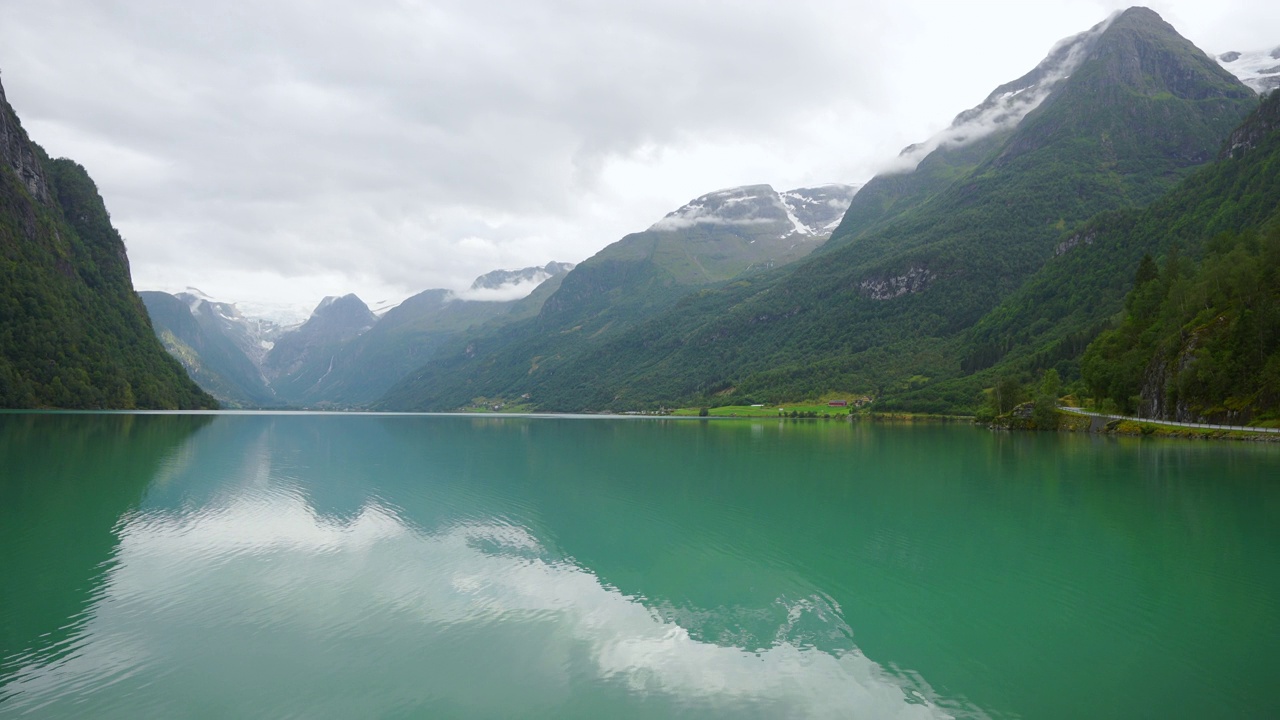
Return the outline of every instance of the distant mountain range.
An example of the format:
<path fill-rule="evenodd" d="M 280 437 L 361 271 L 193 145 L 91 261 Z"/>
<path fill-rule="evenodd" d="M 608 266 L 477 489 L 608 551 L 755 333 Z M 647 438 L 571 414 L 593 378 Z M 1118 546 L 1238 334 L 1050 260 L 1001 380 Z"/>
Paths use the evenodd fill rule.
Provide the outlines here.
<path fill-rule="evenodd" d="M 502 318 L 535 311 L 548 294 L 540 288 L 554 286 L 574 265 L 555 261 L 544 266 L 490 272 L 476 279 L 468 295 L 489 293 L 490 299 L 467 300 L 448 290 L 427 290 L 377 314 L 355 295 L 324 297 L 304 323 L 288 328 L 266 319 L 246 317 L 234 303 L 218 302 L 194 289 L 178 294 L 151 291 L 142 293 L 158 337 L 202 387 L 231 407 L 358 407 L 372 401 L 410 370 L 428 360 L 438 345 L 476 325 L 502 323 Z"/>
<path fill-rule="evenodd" d="M 507 326 L 545 316 L 554 318 L 558 332 L 570 325 L 602 325 L 615 332 L 629 325 L 628 316 L 667 306 L 692 290 L 743 275 L 759 273 L 803 257 L 829 237 L 857 190 L 857 186 L 831 185 L 778 192 L 763 184 L 709 193 L 668 214 L 648 230 L 623 238 L 580 266 L 562 262 L 514 270 L 495 270 L 478 277 L 467 291 L 426 290 L 377 315 L 355 295 L 325 298 L 304 323 L 290 329 L 266 320 L 246 318 L 232 303 L 219 303 L 195 291 L 173 295 L 155 292 L 143 293 L 160 338 L 199 383 L 229 406 L 352 408 L 370 405 L 398 381 L 445 350 L 465 350 L 470 337 L 505 336 Z M 567 289 L 561 286 L 568 277 L 575 278 Z M 604 314 L 592 314 L 588 306 L 600 308 Z M 543 307 L 553 297 L 559 305 Z"/>

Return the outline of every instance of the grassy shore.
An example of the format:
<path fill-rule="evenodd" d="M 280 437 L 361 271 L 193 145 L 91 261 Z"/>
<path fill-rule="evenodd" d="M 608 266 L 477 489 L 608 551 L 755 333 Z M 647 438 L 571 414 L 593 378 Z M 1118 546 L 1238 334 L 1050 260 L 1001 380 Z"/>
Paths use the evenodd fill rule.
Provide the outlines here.
<path fill-rule="evenodd" d="M 849 413 L 849 407 L 831 407 L 824 403 L 799 403 L 795 404 L 752 406 L 735 405 L 706 408 L 708 417 L 717 417 L 721 418 L 736 417 L 756 418 L 767 417 L 771 418 L 789 417 L 793 411 L 799 416 L 811 417 L 815 415 L 819 417 L 827 416 L 845 418 Z M 670 413 L 675 416 L 700 416 L 703 408 L 679 408 Z"/>
<path fill-rule="evenodd" d="M 878 412 L 857 408 L 833 407 L 823 403 L 798 403 L 792 404 L 757 406 L 736 405 L 706 408 L 706 417 L 717 418 L 785 418 L 832 419 L 883 422 L 972 422 L 972 416 L 962 416 L 893 412 Z M 681 408 L 671 411 L 672 416 L 702 416 L 702 408 Z"/>

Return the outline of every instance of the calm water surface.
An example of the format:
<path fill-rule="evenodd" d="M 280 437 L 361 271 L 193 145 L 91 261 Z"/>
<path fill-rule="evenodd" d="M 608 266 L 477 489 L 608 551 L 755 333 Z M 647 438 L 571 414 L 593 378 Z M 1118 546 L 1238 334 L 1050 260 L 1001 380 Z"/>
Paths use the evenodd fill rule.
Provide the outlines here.
<path fill-rule="evenodd" d="M 990 432 L 965 426 L 910 427 L 839 423 L 309 415 L 8 415 L 0 423 L 0 717 L 611 718 L 1280 717 L 1280 447 Z"/>

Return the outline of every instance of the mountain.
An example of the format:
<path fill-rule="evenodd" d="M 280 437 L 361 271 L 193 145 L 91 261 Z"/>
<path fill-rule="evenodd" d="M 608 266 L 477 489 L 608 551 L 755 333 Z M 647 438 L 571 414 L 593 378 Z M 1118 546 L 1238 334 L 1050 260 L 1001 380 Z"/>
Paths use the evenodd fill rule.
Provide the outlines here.
<path fill-rule="evenodd" d="M 529 267 L 518 270 L 495 270 L 478 277 L 470 287 L 472 294 L 485 294 L 480 291 L 492 291 L 503 296 L 512 295 L 504 299 L 517 299 L 526 295 L 531 288 L 541 284 L 552 277 L 564 274 L 573 269 L 574 263 L 551 262 L 544 266 Z"/>
<path fill-rule="evenodd" d="M 826 240 L 859 188 L 852 185 L 829 185 L 778 192 L 768 185 L 752 185 L 706 194 L 669 213 L 645 231 L 625 236 L 571 270 L 534 318 L 504 327 L 500 332 L 471 334 L 449 352 L 440 353 L 442 366 L 407 380 L 423 392 L 449 397 L 433 407 L 456 407 L 478 397 L 519 397 L 523 380 L 537 373 L 548 373 L 624 331 L 675 306 L 682 298 L 733 280 L 759 275 L 804 257 Z M 387 397 L 394 407 L 402 402 L 391 397 L 401 391 L 393 389 Z"/>
<path fill-rule="evenodd" d="M 282 397 L 293 404 L 313 406 L 361 407 L 375 400 L 412 370 L 433 358 L 440 349 L 460 340 L 469 332 L 483 327 L 495 332 L 508 324 L 535 315 L 574 265 L 570 263 L 551 262 L 546 265 L 511 271 L 499 270 L 480 276 L 462 296 L 443 289 L 428 290 L 411 297 L 387 311 L 373 327 L 342 345 L 326 361 L 324 372 L 316 381 L 305 387 L 275 383 L 278 388 L 283 387 Z"/>
<path fill-rule="evenodd" d="M 287 404 L 294 404 L 332 370 L 334 358 L 342 347 L 373 327 L 379 320 L 363 301 L 353 294 L 330 296 L 323 299 L 306 322 L 293 331 L 280 336 L 263 359 L 262 367 L 277 397 Z"/>
<path fill-rule="evenodd" d="M 1151 203 L 1216 154 L 1223 139 L 1258 102 L 1256 95 L 1147 8 L 1132 8 L 1053 48 L 1048 59 L 1029 74 L 996 90 L 982 105 L 958 117 L 949 133 L 906 155 L 926 175 L 904 180 L 902 170 L 876 178 L 859 193 L 825 249 L 792 265 L 682 296 L 628 327 L 584 348 L 564 339 L 493 351 L 479 342 L 467 353 L 430 364 L 390 391 L 383 404 L 395 408 L 451 409 L 470 396 L 505 397 L 527 394 L 539 408 L 558 410 L 652 407 L 661 404 L 762 401 L 815 397 L 831 391 L 870 393 L 888 405 L 910 396 L 912 410 L 955 410 L 975 403 L 974 387 L 951 387 L 948 395 L 928 394 L 972 373 L 960 361 L 973 354 L 971 329 L 1027 283 L 1071 234 L 1100 212 Z M 585 317 L 604 318 L 654 297 L 638 284 L 613 283 L 628 294 L 595 293 L 600 300 Z M 559 308 L 561 295 L 583 308 L 582 297 L 566 294 L 590 260 L 569 275 L 542 315 Z M 583 323 L 583 333 L 604 323 Z"/>
<path fill-rule="evenodd" d="M 767 185 L 753 185 L 718 191 L 700 197 L 670 213 L 651 227 L 648 232 L 661 236 L 657 242 L 684 246 L 684 252 L 697 255 L 696 271 L 702 280 L 726 279 L 751 268 L 757 263 L 784 263 L 809 253 L 822 240 L 828 238 L 859 189 L 854 185 L 830 185 L 777 192 Z M 683 232 L 697 229 L 701 233 Z"/>
<path fill-rule="evenodd" d="M 262 337 L 272 335 L 278 328 L 273 322 L 247 319 L 231 304 L 217 302 L 192 293 L 171 294 L 144 290 L 139 294 L 147 308 L 157 335 L 168 352 L 180 361 L 188 373 L 199 385 L 225 405 L 232 407 L 268 407 L 278 404 L 261 368 L 261 363 L 272 343 Z"/>
<path fill-rule="evenodd" d="M 1280 45 L 1271 50 L 1246 52 L 1231 51 L 1217 56 L 1218 62 L 1248 86 L 1261 94 L 1266 94 L 1280 87 Z"/>
<path fill-rule="evenodd" d="M 480 276 L 463 295 L 441 289 L 427 290 L 390 307 L 380 314 L 372 312 L 356 295 L 325 298 L 303 324 L 286 328 L 272 321 L 243 315 L 237 303 L 220 302 L 191 287 L 183 293 L 141 292 L 163 345 L 203 388 L 231 407 L 359 407 L 371 402 L 409 371 L 431 358 L 438 349 L 471 328 L 487 324 L 494 327 L 533 316 L 574 264 L 556 262 L 517 270 L 497 270 Z"/>
<path fill-rule="evenodd" d="M 1100 335 L 1084 352 L 1082 371 L 1091 395 L 1123 412 L 1170 420 L 1240 424 L 1253 420 L 1280 418 L 1280 172 L 1280 93 L 1271 93 L 1259 109 L 1225 141 L 1219 161 L 1196 174 L 1174 193 L 1144 211 L 1118 214 L 1090 227 L 1092 242 L 1071 249 L 1077 276 L 1110 254 L 1140 255 L 1122 286 L 1128 290 L 1118 324 Z"/>
<path fill-rule="evenodd" d="M 145 307 L 133 289 L 124 243 L 113 226 L 98 190 L 84 168 L 68 159 L 51 160 L 26 134 L 0 86 L 0 407 L 117 408 L 211 408 L 218 404 L 187 377 L 180 364 L 166 353 L 154 336 Z"/>
<path fill-rule="evenodd" d="M 873 178 L 855 197 L 824 250 L 834 249 L 931 199 L 957 179 L 971 172 L 1015 131 L 1023 118 L 1042 104 L 1062 81 L 1067 79 L 1083 61 L 1114 17 L 1086 31 L 1060 41 L 1038 65 L 1027 73 L 994 89 L 979 105 L 959 113 L 947 128 L 928 140 L 904 148 L 887 170 Z"/>

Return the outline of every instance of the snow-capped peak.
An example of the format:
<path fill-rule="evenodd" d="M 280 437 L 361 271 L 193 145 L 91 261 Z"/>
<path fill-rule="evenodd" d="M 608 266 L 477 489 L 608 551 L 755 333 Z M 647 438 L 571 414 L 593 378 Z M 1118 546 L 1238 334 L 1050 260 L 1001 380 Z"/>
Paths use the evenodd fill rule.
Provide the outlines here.
<path fill-rule="evenodd" d="M 768 185 L 752 185 L 715 191 L 702 196 L 675 210 L 649 228 L 656 232 L 676 232 L 699 225 L 737 226 L 762 231 L 775 226 L 778 240 L 796 239 L 801 241 L 826 238 L 838 223 L 860 186 L 834 184 L 779 192 Z"/>
<path fill-rule="evenodd" d="M 649 228 L 653 231 L 676 231 L 702 224 L 713 225 L 754 225 L 774 222 L 778 219 L 776 213 L 779 206 L 776 193 L 770 185 L 752 185 L 719 190 L 701 196 L 672 212 Z"/>

